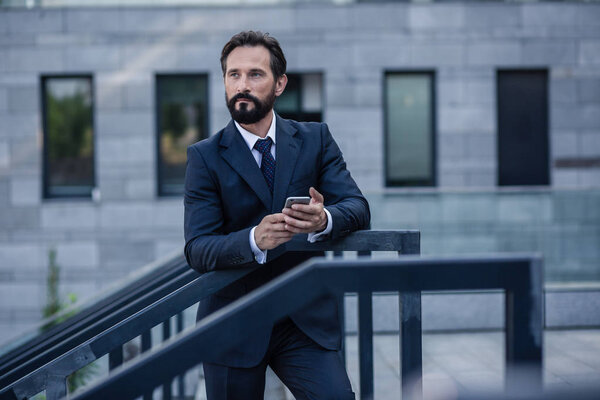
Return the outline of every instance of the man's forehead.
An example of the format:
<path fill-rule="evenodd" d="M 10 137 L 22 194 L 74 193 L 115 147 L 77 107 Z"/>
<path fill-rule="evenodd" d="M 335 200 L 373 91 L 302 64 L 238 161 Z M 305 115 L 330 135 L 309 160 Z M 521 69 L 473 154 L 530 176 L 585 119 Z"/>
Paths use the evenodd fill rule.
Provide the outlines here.
<path fill-rule="evenodd" d="M 263 46 L 243 46 L 237 47 L 231 52 L 227 58 L 227 70 L 241 67 L 264 68 L 268 69 L 270 62 L 270 52 Z"/>

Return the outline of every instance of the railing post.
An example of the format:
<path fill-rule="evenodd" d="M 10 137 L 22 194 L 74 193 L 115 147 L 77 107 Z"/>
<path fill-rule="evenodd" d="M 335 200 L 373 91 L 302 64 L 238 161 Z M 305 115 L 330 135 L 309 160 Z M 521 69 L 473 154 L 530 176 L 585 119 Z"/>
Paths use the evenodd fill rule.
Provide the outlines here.
<path fill-rule="evenodd" d="M 170 379 L 163 383 L 162 392 L 163 392 L 162 399 L 165 400 L 172 400 L 172 379 Z M 171 322 L 170 318 L 163 322 L 162 326 L 163 342 L 170 338 L 171 334 L 171 327 L 170 322 Z"/>
<path fill-rule="evenodd" d="M 345 336 L 346 332 L 345 327 L 345 294 L 342 292 L 336 295 L 337 299 L 338 309 L 338 316 L 341 332 L 341 343 L 339 352 L 338 352 L 343 364 L 346 365 L 345 346 Z"/>
<path fill-rule="evenodd" d="M 141 351 L 142 353 L 147 351 L 151 349 L 152 345 L 152 342 L 151 329 L 141 334 Z M 153 396 L 153 392 L 149 391 L 143 395 L 143 400 L 152 400 Z"/>
<path fill-rule="evenodd" d="M 338 316 L 341 332 L 341 344 L 340 349 L 338 353 L 341 359 L 343 364 L 346 365 L 345 342 L 345 337 L 346 333 L 345 326 L 345 294 L 346 293 L 342 292 L 337 295 L 338 311 Z M 340 251 L 333 251 L 333 258 L 342 258 L 344 252 Z"/>
<path fill-rule="evenodd" d="M 62 399 L 67 396 L 67 385 L 65 376 L 53 375 L 47 376 L 46 397 L 47 400 L 57 400 Z"/>
<path fill-rule="evenodd" d="M 109 371 L 113 370 L 114 369 L 123 364 L 123 347 L 124 346 L 120 345 L 118 347 L 113 350 L 109 353 Z"/>
<path fill-rule="evenodd" d="M 421 291 L 410 291 L 399 293 L 400 327 L 400 353 L 402 397 L 404 399 L 411 397 L 422 398 L 422 325 L 421 302 Z M 420 254 L 420 235 L 417 236 L 403 242 L 403 251 L 398 252 L 399 255 L 411 255 Z"/>
<path fill-rule="evenodd" d="M 373 381 L 374 377 L 373 368 L 373 330 L 372 307 L 372 292 L 358 292 L 358 339 L 359 361 L 360 400 L 368 400 L 373 399 L 374 390 L 373 389 Z"/>
<path fill-rule="evenodd" d="M 518 277 L 511 277 L 515 284 L 512 289 L 506 290 L 505 299 L 505 338 L 506 366 L 505 383 L 507 387 L 514 385 L 520 386 L 525 383 L 532 389 L 540 389 L 543 383 L 542 358 L 543 314 L 543 287 L 542 268 L 540 260 L 530 260 L 527 272 L 522 274 Z M 523 382 L 523 377 L 526 377 L 526 382 Z"/>
<path fill-rule="evenodd" d="M 179 397 L 183 399 L 185 395 L 185 384 L 184 375 L 180 375 L 177 377 L 177 381 L 178 393 Z M 181 312 L 177 314 L 176 319 L 176 332 L 179 333 L 183 331 L 184 327 L 183 312 Z"/>
<path fill-rule="evenodd" d="M 405 399 L 411 397 L 420 398 L 422 394 L 422 336 L 421 313 L 421 292 L 401 292 L 399 296 L 401 317 L 400 322 L 400 340 L 401 344 L 400 348 L 401 370 L 402 398 Z"/>
<path fill-rule="evenodd" d="M 360 394 L 361 400 L 369 400 L 374 398 L 374 379 L 373 356 L 373 329 L 372 292 L 361 292 L 358 299 L 359 303 L 359 366 Z M 367 257 L 371 256 L 371 251 L 358 251 L 357 254 L 360 257 Z"/>

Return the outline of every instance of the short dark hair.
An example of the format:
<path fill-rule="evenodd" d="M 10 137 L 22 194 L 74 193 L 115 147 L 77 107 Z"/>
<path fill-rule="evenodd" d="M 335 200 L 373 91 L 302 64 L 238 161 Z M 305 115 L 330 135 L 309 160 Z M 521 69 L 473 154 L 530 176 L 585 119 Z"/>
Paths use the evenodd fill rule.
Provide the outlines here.
<path fill-rule="evenodd" d="M 270 52 L 270 65 L 272 73 L 276 79 L 285 74 L 287 65 L 286 59 L 277 39 L 269 35 L 269 33 L 263 33 L 259 31 L 243 31 L 233 36 L 223 48 L 220 59 L 223 75 L 225 75 L 227 58 L 229 55 L 235 48 L 243 46 L 248 47 L 263 46 Z"/>

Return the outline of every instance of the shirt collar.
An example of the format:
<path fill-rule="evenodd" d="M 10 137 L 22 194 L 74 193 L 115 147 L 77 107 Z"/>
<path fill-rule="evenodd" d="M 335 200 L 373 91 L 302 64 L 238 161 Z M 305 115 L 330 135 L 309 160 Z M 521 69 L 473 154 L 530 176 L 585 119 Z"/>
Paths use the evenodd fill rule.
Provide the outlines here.
<path fill-rule="evenodd" d="M 260 137 L 246 130 L 236 121 L 234 121 L 235 126 L 241 134 L 251 151 L 253 149 L 256 142 Z M 276 115 L 272 109 L 273 118 L 266 137 L 270 137 L 274 145 L 276 142 Z"/>

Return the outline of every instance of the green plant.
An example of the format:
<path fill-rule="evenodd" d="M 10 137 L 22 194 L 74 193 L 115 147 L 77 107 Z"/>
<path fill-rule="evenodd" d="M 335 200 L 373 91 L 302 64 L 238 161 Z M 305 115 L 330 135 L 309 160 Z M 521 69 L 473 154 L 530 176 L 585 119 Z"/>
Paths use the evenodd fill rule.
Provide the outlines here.
<path fill-rule="evenodd" d="M 77 296 L 74 292 L 67 295 L 68 300 L 64 301 L 62 300 L 59 292 L 60 268 L 56 261 L 57 251 L 52 247 L 48 253 L 48 257 L 49 261 L 48 265 L 47 286 L 47 301 L 42 311 L 44 318 L 49 320 L 42 327 L 42 332 L 76 314 L 77 310 L 73 305 L 77 300 Z M 73 392 L 78 388 L 86 385 L 90 378 L 96 374 L 97 370 L 97 365 L 92 363 L 76 371 L 67 378 L 67 384 L 69 393 Z"/>
<path fill-rule="evenodd" d="M 59 312 L 63 308 L 63 304 L 61 304 L 58 291 L 60 269 L 56 262 L 56 250 L 52 248 L 48 253 L 49 259 L 47 281 L 47 302 L 43 309 L 43 314 L 44 318 L 48 318 Z M 56 325 L 56 322 L 52 321 L 52 325 Z"/>

